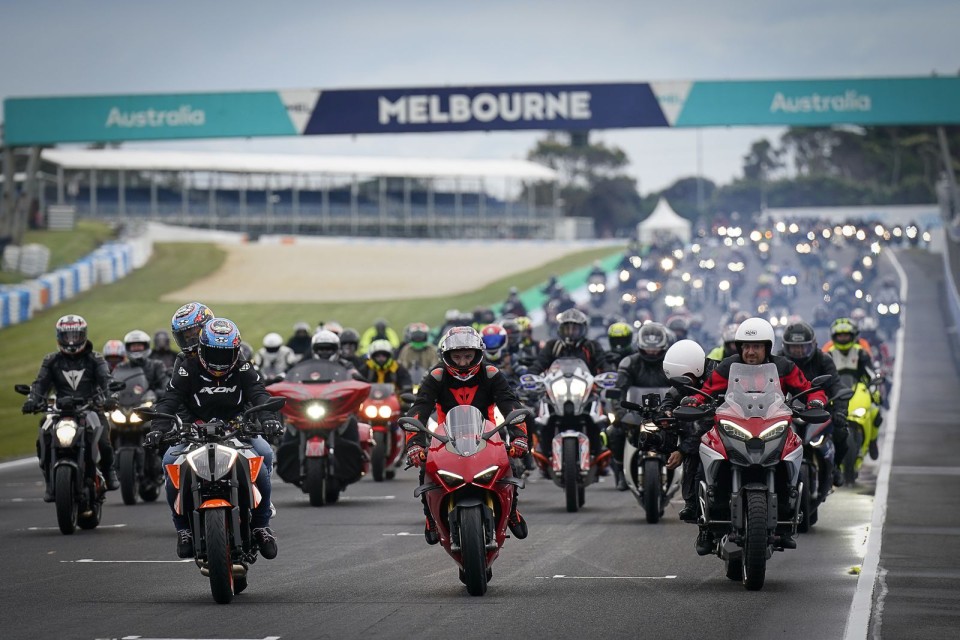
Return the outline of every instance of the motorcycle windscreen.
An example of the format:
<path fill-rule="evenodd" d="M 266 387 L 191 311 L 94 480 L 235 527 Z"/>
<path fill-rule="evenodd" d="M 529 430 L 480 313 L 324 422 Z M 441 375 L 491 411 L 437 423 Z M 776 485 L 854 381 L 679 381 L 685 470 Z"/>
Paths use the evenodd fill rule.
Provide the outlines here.
<path fill-rule="evenodd" d="M 482 439 L 486 422 L 480 410 L 472 405 L 460 405 L 451 409 L 446 415 L 444 426 L 446 433 L 451 439 L 448 448 L 452 448 L 454 452 L 464 456 L 469 456 L 478 452 L 486 445 L 486 441 Z"/>
<path fill-rule="evenodd" d="M 766 420 L 781 417 L 792 417 L 792 412 L 786 405 L 784 395 L 781 389 L 776 364 L 766 363 L 762 365 L 747 365 L 739 362 L 731 366 L 724 402 L 717 410 L 717 416 L 741 419 L 760 418 Z"/>

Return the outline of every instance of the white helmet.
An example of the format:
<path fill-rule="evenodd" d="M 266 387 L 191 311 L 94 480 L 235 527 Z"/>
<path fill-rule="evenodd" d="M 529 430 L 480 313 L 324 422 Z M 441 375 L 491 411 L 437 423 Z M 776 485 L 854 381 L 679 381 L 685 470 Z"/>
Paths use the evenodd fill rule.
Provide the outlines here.
<path fill-rule="evenodd" d="M 311 347 L 315 357 L 335 361 L 339 356 L 340 339 L 336 334 L 328 330 L 322 330 L 313 335 L 311 342 Z"/>
<path fill-rule="evenodd" d="M 147 333 L 141 330 L 132 330 L 125 335 L 124 340 L 124 345 L 128 360 L 134 363 L 138 363 L 148 358 L 152 352 L 151 345 L 151 338 Z"/>
<path fill-rule="evenodd" d="M 663 370 L 668 378 L 691 375 L 697 380 L 703 375 L 706 355 L 702 347 L 693 340 L 683 339 L 672 345 L 665 354 L 663 362 Z"/>
<path fill-rule="evenodd" d="M 767 342 L 767 355 L 772 354 L 775 337 L 774 329 L 768 321 L 762 318 L 756 317 L 746 318 L 738 327 L 735 338 L 739 352 L 740 345 L 745 342 Z"/>
<path fill-rule="evenodd" d="M 265 335 L 263 339 L 263 347 L 267 349 L 267 351 L 272 353 L 278 351 L 283 344 L 283 337 L 278 333 L 272 332 Z"/>

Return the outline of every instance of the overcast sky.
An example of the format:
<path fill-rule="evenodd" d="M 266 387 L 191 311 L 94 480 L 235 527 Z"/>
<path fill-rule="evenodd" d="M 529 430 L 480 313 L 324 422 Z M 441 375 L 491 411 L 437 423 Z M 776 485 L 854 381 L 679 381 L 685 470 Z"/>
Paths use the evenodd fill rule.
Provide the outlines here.
<path fill-rule="evenodd" d="M 1 0 L 0 37 L 4 59 L 0 66 L 0 98 L 115 93 L 154 93 L 315 88 L 322 89 L 452 85 L 809 78 L 954 74 L 960 71 L 959 0 L 810 0 L 790 4 L 763 0 L 582 1 L 526 2 L 374 1 L 338 2 L 298 1 L 98 0 L 94 2 Z M 486 158 L 524 158 L 542 132 L 310 137 L 153 144 L 149 147 L 327 154 Z M 698 174 L 697 131 L 636 129 L 594 132 L 593 138 L 625 149 L 642 194 L 671 185 L 676 179 Z M 775 142 L 783 130 L 770 127 L 702 130 L 702 175 L 723 184 L 738 175 L 751 142 L 764 136 Z"/>

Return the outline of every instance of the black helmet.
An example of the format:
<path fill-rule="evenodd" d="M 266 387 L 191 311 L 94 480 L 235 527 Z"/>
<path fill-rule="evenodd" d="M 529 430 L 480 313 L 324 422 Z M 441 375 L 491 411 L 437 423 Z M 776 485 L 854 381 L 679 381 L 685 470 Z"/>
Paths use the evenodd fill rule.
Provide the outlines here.
<path fill-rule="evenodd" d="M 85 351 L 87 344 L 87 324 L 84 318 L 78 315 L 67 315 L 60 318 L 56 324 L 56 338 L 60 351 L 69 355 L 75 355 Z"/>
<path fill-rule="evenodd" d="M 783 348 L 783 352 L 785 356 L 798 363 L 804 363 L 810 360 L 817 348 L 815 332 L 813 328 L 806 322 L 796 322 L 785 327 L 782 338 Z"/>
<path fill-rule="evenodd" d="M 637 336 L 637 344 L 640 356 L 644 360 L 650 362 L 662 362 L 669 345 L 669 337 L 668 330 L 660 323 L 651 322 L 641 326 Z"/>
<path fill-rule="evenodd" d="M 588 326 L 588 319 L 586 315 L 575 307 L 562 312 L 557 316 L 558 328 L 558 336 L 563 342 L 569 345 L 575 345 L 585 338 L 586 338 Z"/>

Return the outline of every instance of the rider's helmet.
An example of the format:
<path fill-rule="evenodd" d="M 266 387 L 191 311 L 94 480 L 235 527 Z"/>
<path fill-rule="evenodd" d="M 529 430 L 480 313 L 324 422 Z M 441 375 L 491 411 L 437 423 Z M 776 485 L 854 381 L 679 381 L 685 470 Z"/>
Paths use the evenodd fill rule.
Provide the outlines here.
<path fill-rule="evenodd" d="M 405 332 L 406 334 L 407 342 L 414 351 L 422 351 L 428 346 L 430 329 L 427 324 L 420 322 L 416 322 L 408 325 Z"/>
<path fill-rule="evenodd" d="M 166 351 L 170 349 L 170 336 L 168 332 L 162 330 L 155 332 L 153 338 L 153 349 L 156 351 Z"/>
<path fill-rule="evenodd" d="M 491 308 L 482 306 L 479 306 L 474 309 L 473 316 L 473 322 L 480 325 L 492 324 L 496 318 L 495 314 Z"/>
<path fill-rule="evenodd" d="M 310 326 L 307 322 L 302 321 L 295 323 L 293 327 L 294 335 L 305 334 L 309 335 L 310 331 L 311 331 Z"/>
<path fill-rule="evenodd" d="M 732 322 L 738 325 L 750 318 L 748 311 L 739 311 L 734 314 L 732 318 Z"/>
<path fill-rule="evenodd" d="M 353 358 L 358 348 L 360 336 L 358 332 L 352 328 L 345 328 L 340 336 L 340 351 L 343 356 L 347 358 Z"/>
<path fill-rule="evenodd" d="M 141 330 L 132 330 L 125 335 L 124 342 L 127 357 L 131 363 L 135 364 L 140 363 L 149 358 L 152 352 L 150 345 L 150 338 L 148 334 Z"/>
<path fill-rule="evenodd" d="M 118 339 L 107 340 L 101 353 L 108 364 L 111 371 L 118 365 L 124 361 L 126 354 L 124 343 Z"/>
<path fill-rule="evenodd" d="M 179 308 L 174 314 L 171 321 L 171 327 L 174 338 L 182 351 L 191 353 L 197 350 L 202 327 L 208 322 L 214 318 L 214 314 L 207 306 L 197 302 L 190 302 Z"/>
<path fill-rule="evenodd" d="M 739 324 L 734 323 L 730 323 L 723 328 L 721 335 L 721 340 L 725 347 L 730 346 L 733 351 L 734 349 L 734 344 L 736 340 L 736 334 Z"/>
<path fill-rule="evenodd" d="M 766 344 L 766 357 L 771 356 L 775 338 L 775 334 L 772 326 L 767 320 L 757 317 L 752 317 L 745 320 L 739 324 L 735 337 L 735 341 L 737 350 L 742 355 L 741 351 L 743 343 L 752 342 L 761 342 Z"/>
<path fill-rule="evenodd" d="M 283 344 L 283 338 L 279 333 L 271 332 L 264 336 L 262 344 L 266 352 L 271 353 L 277 353 Z"/>
<path fill-rule="evenodd" d="M 68 355 L 78 355 L 86 349 L 87 341 L 87 324 L 84 318 L 78 315 L 66 315 L 57 320 L 56 326 L 56 338 L 60 351 Z"/>
<path fill-rule="evenodd" d="M 531 319 L 527 316 L 519 316 L 516 320 L 519 327 L 522 338 L 532 338 L 533 328 Z"/>
<path fill-rule="evenodd" d="M 703 374 L 706 356 L 703 348 L 693 340 L 685 339 L 675 343 L 666 351 L 663 361 L 663 371 L 668 378 L 683 376 L 690 376 L 695 384 Z"/>
<path fill-rule="evenodd" d="M 497 324 L 489 324 L 482 329 L 481 336 L 484 346 L 484 354 L 489 362 L 496 363 L 500 362 L 507 351 L 508 334 L 502 326 Z"/>
<path fill-rule="evenodd" d="M 637 334 L 637 344 L 640 357 L 644 360 L 648 362 L 658 363 L 663 361 L 666 352 L 670 341 L 668 331 L 664 325 L 655 322 L 651 322 L 641 326 Z"/>
<path fill-rule="evenodd" d="M 665 326 L 675 335 L 677 340 L 682 340 L 687 338 L 689 332 L 690 322 L 688 317 L 680 315 L 674 315 L 667 319 Z"/>
<path fill-rule="evenodd" d="M 315 357 L 322 360 L 334 361 L 339 357 L 340 345 L 340 339 L 334 332 L 327 330 L 320 330 L 311 339 L 311 349 Z"/>
<path fill-rule="evenodd" d="M 517 318 L 513 317 L 505 318 L 501 319 L 500 325 L 506 331 L 507 337 L 507 341 L 509 350 L 516 350 L 522 339 L 521 330 Z"/>
<path fill-rule="evenodd" d="M 252 347 L 247 341 L 242 341 L 240 345 L 240 358 L 244 361 L 249 362 L 253 360 L 254 352 Z"/>
<path fill-rule="evenodd" d="M 817 350 L 817 344 L 814 329 L 804 321 L 787 325 L 782 336 L 783 351 L 784 355 L 799 364 L 807 363 Z"/>
<path fill-rule="evenodd" d="M 575 307 L 562 312 L 557 316 L 558 328 L 558 336 L 567 346 L 578 346 L 580 342 L 586 338 L 588 327 L 588 320 L 586 315 Z"/>
<path fill-rule="evenodd" d="M 339 323 L 335 321 L 329 321 L 327 322 L 321 322 L 318 327 L 318 330 L 327 330 L 332 332 L 339 336 L 343 330 L 343 326 Z"/>
<path fill-rule="evenodd" d="M 633 330 L 626 322 L 615 322 L 608 327 L 607 333 L 609 345 L 611 350 L 617 352 L 624 352 L 629 350 L 633 341 Z"/>
<path fill-rule="evenodd" d="M 367 356 L 369 361 L 376 367 L 380 369 L 384 369 L 392 363 L 394 354 L 393 347 L 389 340 L 383 339 L 379 339 L 371 342 L 368 348 Z"/>
<path fill-rule="evenodd" d="M 460 326 L 449 329 L 440 341 L 439 348 L 441 359 L 447 372 L 456 379 L 463 381 L 468 380 L 479 373 L 482 363 L 484 346 L 481 335 L 474 328 L 467 326 Z M 472 351 L 472 357 L 466 365 L 458 365 L 453 359 L 453 353 L 465 350 Z"/>
<path fill-rule="evenodd" d="M 855 322 L 847 316 L 835 319 L 831 326 L 831 337 L 835 348 L 841 351 L 847 351 L 854 347 L 857 342 L 859 331 Z"/>
<path fill-rule="evenodd" d="M 849 316 L 854 322 L 858 327 L 862 325 L 862 321 L 868 316 L 865 310 L 861 308 L 856 308 L 851 310 Z"/>
<path fill-rule="evenodd" d="M 202 326 L 197 352 L 201 366 L 211 375 L 215 377 L 223 377 L 230 373 L 236 365 L 240 357 L 242 339 L 237 325 L 230 320 L 223 318 L 214 318 Z"/>
<path fill-rule="evenodd" d="M 859 336 L 868 342 L 873 343 L 877 341 L 878 321 L 874 318 L 869 316 L 864 318 L 860 325 Z"/>

